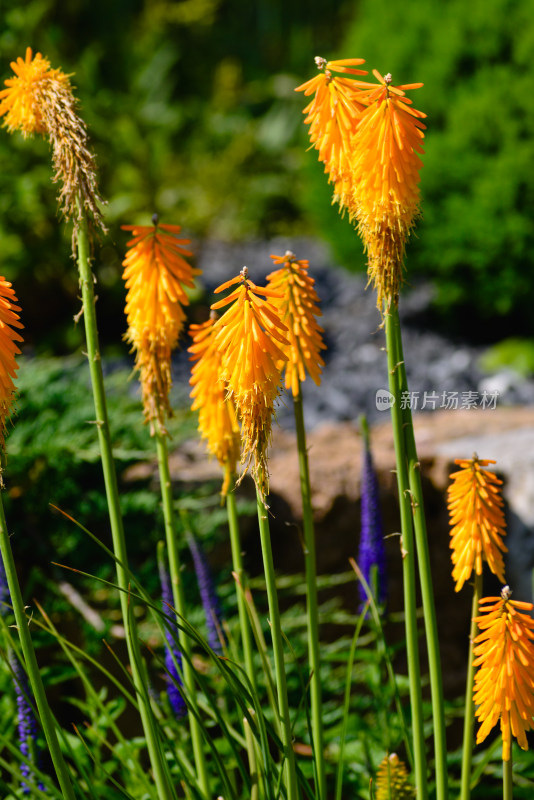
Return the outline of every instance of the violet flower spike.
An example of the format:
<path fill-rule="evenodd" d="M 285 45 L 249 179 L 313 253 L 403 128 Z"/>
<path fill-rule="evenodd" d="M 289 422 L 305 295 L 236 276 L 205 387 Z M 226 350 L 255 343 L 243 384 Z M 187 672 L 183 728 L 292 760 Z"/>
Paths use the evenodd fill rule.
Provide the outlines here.
<path fill-rule="evenodd" d="M 162 608 L 166 616 L 165 627 L 165 659 L 167 690 L 170 705 L 178 720 L 187 715 L 187 706 L 182 693 L 183 682 L 179 674 L 182 668 L 182 656 L 177 643 L 178 635 L 178 628 L 175 623 L 171 623 L 169 619 L 173 614 L 172 608 L 174 604 L 169 575 L 161 561 L 159 565 L 159 573 L 161 586 Z"/>
<path fill-rule="evenodd" d="M 384 533 L 379 501 L 379 485 L 368 440 L 365 436 L 365 447 L 361 483 L 361 530 L 358 557 L 358 564 L 372 591 L 376 590 L 375 600 L 380 604 L 384 604 L 386 599 L 386 560 L 384 542 Z M 364 588 L 360 583 L 359 591 L 362 608 L 367 599 Z"/>
<path fill-rule="evenodd" d="M 223 651 L 223 646 L 225 639 L 222 624 L 222 616 L 219 599 L 217 595 L 215 585 L 211 571 L 205 555 L 201 547 L 192 534 L 188 533 L 187 538 L 189 548 L 192 556 L 207 626 L 207 641 L 209 646 L 216 654 L 221 655 Z"/>
<path fill-rule="evenodd" d="M 19 748 L 24 760 L 19 767 L 23 778 L 33 783 L 34 778 L 30 763 L 39 766 L 36 754 L 37 750 L 37 724 L 33 709 L 29 701 L 30 693 L 27 676 L 14 651 L 9 650 L 9 661 L 13 674 L 18 714 L 18 728 Z M 24 780 L 21 784 L 22 795 L 29 795 L 33 792 L 29 784 Z M 41 791 L 46 791 L 40 781 L 37 785 Z"/>

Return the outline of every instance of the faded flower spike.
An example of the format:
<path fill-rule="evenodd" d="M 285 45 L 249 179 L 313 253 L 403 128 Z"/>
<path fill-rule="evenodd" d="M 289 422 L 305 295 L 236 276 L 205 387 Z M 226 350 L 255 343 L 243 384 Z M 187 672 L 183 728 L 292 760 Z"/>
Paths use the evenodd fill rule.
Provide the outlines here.
<path fill-rule="evenodd" d="M 376 800 L 415 800 L 415 788 L 410 784 L 407 770 L 405 764 L 401 761 L 396 753 L 391 753 L 383 759 L 379 766 L 377 773 L 376 792 L 375 796 Z"/>
<path fill-rule="evenodd" d="M 304 108 L 303 113 L 307 115 L 304 121 L 310 126 L 309 131 L 310 140 L 318 153 L 319 161 L 323 162 L 330 182 L 334 183 L 335 200 L 339 201 L 341 207 L 347 206 L 350 200 L 352 182 L 351 147 L 351 138 L 355 131 L 360 114 L 365 107 L 359 95 L 359 87 L 362 83 L 349 76 L 367 75 L 367 71 L 354 68 L 364 63 L 365 59 L 348 59 L 329 61 L 317 56 L 315 61 L 320 73 L 294 90 L 303 91 L 306 96 L 314 94 L 312 101 Z"/>
<path fill-rule="evenodd" d="M 271 255 L 274 264 L 283 266 L 267 276 L 269 288 L 280 294 L 280 298 L 273 298 L 273 304 L 277 307 L 280 319 L 287 328 L 286 336 L 289 342 L 288 346 L 280 347 L 289 359 L 285 363 L 285 386 L 292 391 L 294 398 L 300 395 L 300 383 L 305 380 L 307 372 L 318 386 L 321 381 L 321 372 L 324 362 L 319 352 L 326 348 L 322 338 L 323 329 L 316 322 L 316 317 L 322 315 L 318 305 L 319 299 L 314 288 L 315 280 L 308 275 L 309 261 L 297 260 L 293 252 L 287 251 L 284 256 Z"/>
<path fill-rule="evenodd" d="M 474 666 L 478 668 L 475 674 L 474 691 L 475 714 L 482 724 L 477 733 L 477 743 L 482 742 L 494 726 L 500 721 L 503 742 L 502 759 L 508 762 L 511 752 L 511 737 L 515 736 L 521 749 L 529 749 L 525 732 L 534 729 L 534 620 L 530 613 L 534 607 L 531 603 L 510 600 L 510 587 L 504 586 L 500 598 L 490 597 L 480 600 L 479 608 L 480 614 L 475 620 L 481 632 L 474 640 Z"/>
<path fill-rule="evenodd" d="M 372 70 L 381 85 L 360 90 L 360 100 L 365 106 L 357 122 L 352 149 L 352 198 L 349 208 L 350 217 L 357 222 L 368 255 L 368 278 L 377 290 L 377 305 L 380 310 L 398 301 L 406 242 L 419 213 L 419 173 L 422 163 L 420 157 L 425 126 L 421 120 L 427 116 L 412 107 L 412 101 L 405 96 L 405 91 L 422 87 L 422 83 L 393 86 L 391 75 L 382 76 L 378 71 Z"/>
<path fill-rule="evenodd" d="M 455 460 L 461 469 L 450 476 L 453 481 L 448 490 L 448 507 L 450 516 L 452 560 L 454 566 L 452 576 L 456 583 L 455 590 L 459 591 L 471 575 L 473 568 L 478 575 L 482 575 L 482 561 L 486 560 L 491 571 L 504 583 L 504 569 L 503 554 L 507 549 L 502 540 L 505 535 L 504 503 L 501 494 L 502 481 L 493 473 L 482 468 L 497 462 L 490 460 L 481 460 L 475 455 L 471 460 Z"/>
<path fill-rule="evenodd" d="M 232 303 L 231 307 L 215 322 L 216 344 L 221 353 L 221 368 L 220 379 L 226 383 L 228 394 L 233 397 L 241 424 L 242 436 L 242 452 L 241 463 L 245 465 L 245 471 L 252 462 L 252 475 L 263 502 L 268 492 L 267 448 L 270 442 L 274 402 L 279 393 L 281 376 L 280 364 L 288 359 L 282 349 L 290 344 L 286 338 L 287 328 L 280 320 L 275 304 L 261 298 L 260 294 L 273 301 L 279 300 L 279 294 L 270 289 L 256 286 L 248 277 L 246 266 L 238 276 L 217 288 L 218 293 L 232 286 L 239 285 L 225 298 L 211 306 L 215 310 Z"/>
<path fill-rule="evenodd" d="M 7 88 L 0 92 L 0 116 L 4 116 L 4 124 L 10 132 L 18 130 L 26 136 L 36 133 L 42 135 L 50 141 L 53 153 L 54 181 L 60 183 L 61 189 L 59 196 L 60 209 L 65 218 L 75 220 L 74 237 L 84 209 L 98 228 L 105 229 L 99 206 L 101 199 L 98 194 L 93 152 L 88 149 L 88 137 L 85 123 L 77 114 L 77 102 L 73 95 L 69 77 L 59 69 L 52 69 L 48 60 L 38 53 L 33 58 L 31 48 L 27 48 L 25 59 L 20 58 L 10 64 L 16 77 L 4 81 Z"/>
<path fill-rule="evenodd" d="M 192 324 L 189 331 L 194 343 L 189 348 L 193 363 L 190 381 L 192 388 L 191 395 L 193 399 L 192 410 L 198 410 L 198 428 L 202 438 L 205 439 L 209 453 L 216 457 L 224 472 L 224 481 L 221 494 L 226 496 L 240 456 L 241 444 L 240 431 L 234 402 L 227 392 L 225 384 L 220 378 L 221 370 L 221 354 L 215 343 L 214 328 L 216 316 L 214 311 L 210 319 L 200 325 Z"/>
<path fill-rule="evenodd" d="M 193 255 L 186 247 L 190 240 L 179 238 L 180 226 L 159 224 L 155 214 L 153 226 L 121 226 L 125 230 L 132 231 L 133 237 L 128 243 L 128 251 L 123 262 L 125 286 L 128 290 L 125 309 L 128 325 L 125 340 L 131 344 L 136 354 L 135 366 L 140 373 L 145 420 L 152 423 L 156 420 L 163 432 L 166 417 L 173 414 L 169 403 L 169 393 L 171 385 L 171 353 L 176 346 L 185 322 L 183 307 L 189 303 L 185 289 L 194 287 L 194 276 L 200 274 L 200 270 L 193 268 L 183 257 Z"/>
<path fill-rule="evenodd" d="M 0 448 L 3 449 L 5 444 L 6 420 L 12 408 L 15 389 L 13 380 L 17 371 L 16 355 L 21 352 L 16 343 L 23 341 L 21 336 L 14 330 L 23 328 L 18 313 L 20 308 L 11 283 L 0 277 Z"/>

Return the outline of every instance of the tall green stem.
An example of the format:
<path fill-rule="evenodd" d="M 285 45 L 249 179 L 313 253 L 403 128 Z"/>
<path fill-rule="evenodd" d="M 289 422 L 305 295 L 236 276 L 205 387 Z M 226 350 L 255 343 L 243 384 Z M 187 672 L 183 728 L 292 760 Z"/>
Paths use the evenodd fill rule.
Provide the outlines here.
<path fill-rule="evenodd" d="M 513 770 L 512 751 L 511 749 L 509 761 L 503 761 L 503 800 L 513 800 Z"/>
<path fill-rule="evenodd" d="M 468 664 L 466 684 L 465 701 L 463 743 L 461 783 L 461 791 L 460 800 L 469 800 L 470 796 L 473 743 L 474 713 L 473 690 L 475 669 L 473 665 L 474 657 L 474 642 L 477 632 L 477 626 L 475 619 L 478 614 L 479 601 L 482 595 L 482 575 L 475 574 L 470 630 Z"/>
<path fill-rule="evenodd" d="M 412 512 L 401 406 L 401 393 L 396 342 L 396 329 L 398 325 L 392 312 L 386 312 L 385 322 L 388 368 L 389 390 L 392 396 L 391 414 L 393 431 L 401 523 L 401 549 L 403 564 L 404 605 L 410 698 L 412 713 L 413 747 L 415 780 L 418 800 L 424 800 L 428 797 L 427 784 L 427 769 L 423 720 L 416 603 L 415 555 Z"/>
<path fill-rule="evenodd" d="M 135 625 L 132 621 L 129 606 L 129 585 L 127 552 L 125 540 L 107 410 L 96 317 L 93 275 L 90 266 L 86 220 L 82 220 L 78 234 L 78 263 L 82 295 L 87 350 L 94 400 L 97 428 L 110 522 L 114 553 L 116 558 L 116 572 L 123 620 L 133 683 L 139 700 L 140 714 L 155 781 L 161 800 L 173 800 L 175 796 L 161 749 L 155 722 L 152 712 L 143 673 L 139 642 Z"/>
<path fill-rule="evenodd" d="M 253 688 L 256 689 L 257 683 L 254 665 L 251 630 L 245 595 L 245 574 L 243 568 L 238 517 L 234 490 L 230 489 L 226 495 L 226 504 L 228 519 L 233 569 L 237 585 L 237 600 L 242 646 L 246 671 Z M 230 481 L 230 485 L 233 486 L 234 481 Z"/>
<path fill-rule="evenodd" d="M 283 753 L 285 761 L 284 768 L 287 781 L 287 800 L 298 800 L 298 794 L 294 752 L 292 745 L 292 736 L 284 658 L 283 642 L 273 559 L 267 510 L 259 492 L 257 490 L 257 502 L 260 536 L 269 608 L 271 633 L 272 637 L 279 713 L 281 722 Z"/>
<path fill-rule="evenodd" d="M 448 800 L 448 788 L 447 751 L 442 676 L 440 650 L 427 534 L 421 478 L 420 464 L 417 454 L 410 403 L 404 403 L 402 411 L 403 419 L 403 428 L 406 450 L 410 491 L 412 501 L 415 535 L 428 656 L 435 750 L 436 790 L 436 800 Z M 391 311 L 393 334 L 396 350 L 396 356 L 399 366 L 401 397 L 409 397 L 398 309 L 394 307 Z"/>
<path fill-rule="evenodd" d="M 65 800 L 75 800 L 75 796 L 69 773 L 60 748 L 56 732 L 54 719 L 49 707 L 29 629 L 29 621 L 25 612 L 5 518 L 2 500 L 0 495 L 0 547 L 17 627 L 25 662 L 28 677 L 36 703 L 43 730 L 59 784 Z"/>
<path fill-rule="evenodd" d="M 316 793 L 319 800 L 326 797 L 326 784 L 324 752 L 322 694 L 320 657 L 316 558 L 315 537 L 305 429 L 303 411 L 302 396 L 299 383 L 299 394 L 293 398 L 296 430 L 302 503 L 302 511 L 304 540 L 305 570 L 307 593 L 307 616 L 308 650 L 311 675 L 310 686 L 312 727 L 314 751 L 314 762 L 316 766 Z"/>
<path fill-rule="evenodd" d="M 186 606 L 180 567 L 176 536 L 175 520 L 166 435 L 157 428 L 155 436 L 156 442 L 165 530 L 171 581 L 175 608 L 179 618 L 186 619 Z M 194 759 L 200 787 L 206 798 L 210 797 L 210 790 L 206 759 L 204 755 L 202 731 L 198 720 L 194 714 L 189 714 L 189 720 Z M 183 667 L 184 688 L 191 703 L 196 706 L 195 674 L 190 658 L 184 658 Z M 181 649 L 186 655 L 190 655 L 190 646 L 188 637 L 184 632 L 180 631 L 178 636 Z"/>

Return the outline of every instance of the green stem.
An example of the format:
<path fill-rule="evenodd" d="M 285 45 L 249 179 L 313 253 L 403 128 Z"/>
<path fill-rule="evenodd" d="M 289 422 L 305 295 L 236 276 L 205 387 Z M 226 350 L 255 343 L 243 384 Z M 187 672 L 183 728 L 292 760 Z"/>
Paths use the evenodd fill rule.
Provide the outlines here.
<path fill-rule="evenodd" d="M 180 567 L 175 525 L 175 519 L 166 435 L 158 427 L 155 433 L 165 531 L 174 604 L 179 619 L 186 619 L 186 606 Z M 189 714 L 189 721 L 195 766 L 200 787 L 206 798 L 210 797 L 210 789 L 206 758 L 204 754 L 202 729 L 195 714 Z M 195 673 L 190 658 L 185 658 L 183 662 L 183 672 L 184 688 L 191 703 L 196 707 Z M 190 645 L 188 636 L 181 630 L 178 637 L 181 649 L 186 655 L 190 655 Z"/>
<path fill-rule="evenodd" d="M 307 624 L 309 661 L 311 674 L 310 687 L 314 762 L 316 766 L 316 794 L 319 800 L 326 797 L 326 779 L 325 775 L 322 696 L 320 659 L 318 602 L 315 537 L 308 461 L 302 399 L 299 381 L 299 394 L 293 398 L 299 464 L 304 540 L 305 570 L 307 593 Z"/>
<path fill-rule="evenodd" d="M 508 761 L 503 761 L 503 800 L 513 800 L 513 771 L 512 748 L 510 752 L 510 757 Z"/>
<path fill-rule="evenodd" d="M 285 761 L 284 769 L 287 780 L 287 800 L 298 800 L 298 795 L 294 753 L 292 743 L 292 736 L 284 658 L 283 642 L 272 551 L 268 518 L 268 512 L 258 490 L 257 499 L 258 518 L 270 617 L 270 624 L 273 646 L 279 713 L 281 724 L 283 753 Z"/>
<path fill-rule="evenodd" d="M 424 800 L 428 797 L 427 782 L 427 770 L 423 719 L 417 621 L 415 565 L 415 555 L 412 513 L 401 407 L 401 394 L 396 344 L 396 326 L 393 314 L 388 311 L 385 315 L 385 325 L 388 365 L 389 392 L 393 395 L 391 410 L 401 522 L 401 550 L 403 562 L 403 577 L 405 624 L 410 698 L 412 713 L 413 747 L 415 781 L 418 800 Z"/>
<path fill-rule="evenodd" d="M 473 665 L 474 657 L 474 640 L 477 634 L 477 626 L 475 620 L 478 614 L 478 607 L 482 594 L 482 575 L 475 574 L 470 631 L 468 663 L 465 698 L 464 725 L 460 800 L 469 800 L 470 796 L 473 744 L 474 714 L 473 691 L 475 669 Z"/>
<path fill-rule="evenodd" d="M 29 629 L 29 621 L 25 613 L 25 608 L 22 598 L 5 518 L 2 500 L 0 495 L 0 547 L 18 632 L 24 657 L 27 674 L 35 700 L 44 733 L 64 800 L 75 800 L 75 796 L 69 773 L 60 748 L 55 726 L 55 722 L 49 706 L 39 670 L 35 652 Z"/>
<path fill-rule="evenodd" d="M 140 714 L 155 781 L 161 800 L 174 800 L 175 795 L 161 750 L 155 722 L 152 712 L 143 673 L 140 649 L 136 626 L 131 621 L 129 606 L 129 594 L 128 561 L 109 426 L 96 318 L 93 275 L 90 266 L 87 226 L 85 218 L 80 225 L 78 236 L 78 263 L 82 295 L 87 350 L 95 407 L 96 421 L 110 522 L 114 553 L 117 560 L 116 569 L 122 615 L 134 687 L 139 699 Z"/>
<path fill-rule="evenodd" d="M 246 577 L 243 568 L 237 509 L 234 490 L 230 489 L 226 495 L 226 502 L 233 568 L 234 575 L 237 585 L 237 603 L 242 645 L 246 672 L 254 690 L 257 688 L 256 672 L 254 666 L 251 630 L 245 595 L 245 581 Z M 233 479 L 229 484 L 233 487 Z"/>
<path fill-rule="evenodd" d="M 435 753 L 436 787 L 436 800 L 448 800 L 448 788 L 447 750 L 442 676 L 440 652 L 432 577 L 422 488 L 420 464 L 417 454 L 410 403 L 405 403 L 403 411 L 403 428 L 407 458 L 410 491 L 412 500 L 414 524 L 424 621 L 428 655 Z M 399 366 L 401 396 L 407 397 L 408 388 L 398 310 L 395 306 L 391 311 L 393 333 L 396 349 L 396 356 Z"/>

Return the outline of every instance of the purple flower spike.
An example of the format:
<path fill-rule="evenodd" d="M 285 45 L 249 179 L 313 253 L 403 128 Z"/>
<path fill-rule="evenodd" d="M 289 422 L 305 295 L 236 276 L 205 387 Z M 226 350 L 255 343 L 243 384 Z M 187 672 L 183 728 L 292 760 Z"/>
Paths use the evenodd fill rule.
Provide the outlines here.
<path fill-rule="evenodd" d="M 212 575 L 204 553 L 198 543 L 191 534 L 187 534 L 187 540 L 193 560 L 202 603 L 205 615 L 208 635 L 207 640 L 210 647 L 216 654 L 222 654 L 224 639 L 221 610 Z"/>
<path fill-rule="evenodd" d="M 0 615 L 4 617 L 9 610 L 7 605 L 10 605 L 10 594 L 8 586 L 7 579 L 3 562 L 1 555 L 0 558 Z"/>
<path fill-rule="evenodd" d="M 13 650 L 9 651 L 9 662 L 13 672 L 18 714 L 18 734 L 20 751 L 25 760 L 20 767 L 21 774 L 26 779 L 32 781 L 33 775 L 30 764 L 36 758 L 37 744 L 37 724 L 33 710 L 28 699 L 31 695 L 26 674 Z M 28 795 L 32 792 L 30 787 L 25 781 L 21 783 L 21 790 L 23 795 Z M 37 786 L 44 792 L 44 787 L 40 782 Z M 38 766 L 38 761 L 33 762 Z"/>
<path fill-rule="evenodd" d="M 163 611 L 166 616 L 165 631 L 166 642 L 165 649 L 165 658 L 167 689 L 168 698 L 172 709 L 178 719 L 183 718 L 187 713 L 187 706 L 183 697 L 182 690 L 183 684 L 180 674 L 182 667 L 182 657 L 177 643 L 178 633 L 178 628 L 176 624 L 170 622 L 169 617 L 173 616 L 174 603 L 169 575 L 160 560 L 159 565 L 159 573 L 161 586 L 162 606 Z"/>
<path fill-rule="evenodd" d="M 366 438 L 361 483 L 361 531 L 358 558 L 358 564 L 365 578 L 372 590 L 374 589 L 373 584 L 376 580 L 376 601 L 382 604 L 386 601 L 386 561 L 384 543 L 384 534 L 379 502 L 379 490 L 377 477 L 367 436 Z M 360 583 L 359 591 L 362 607 L 367 600 L 367 596 L 362 585 Z M 377 574 L 375 579 L 373 573 Z"/>

